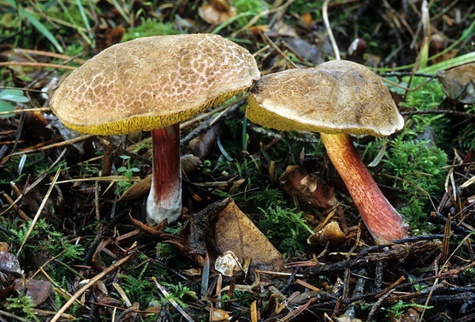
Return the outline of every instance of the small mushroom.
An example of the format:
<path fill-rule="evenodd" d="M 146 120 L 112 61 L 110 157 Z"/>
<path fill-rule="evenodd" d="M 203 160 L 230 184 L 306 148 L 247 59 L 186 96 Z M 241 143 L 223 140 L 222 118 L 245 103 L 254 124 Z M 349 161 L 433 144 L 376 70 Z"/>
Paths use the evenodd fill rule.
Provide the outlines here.
<path fill-rule="evenodd" d="M 196 115 L 209 108 L 245 91 L 260 75 L 254 58 L 246 49 L 218 35 L 204 34 L 191 34 L 189 35 L 159 36 L 141 38 L 112 46 L 98 54 L 68 76 L 58 88 L 51 101 L 51 109 L 67 127 L 80 132 L 99 135 L 109 135 L 126 134 L 139 131 L 152 131 L 153 155 L 152 186 L 147 202 L 147 220 L 153 223 L 158 223 L 166 219 L 170 222 L 177 220 L 181 213 L 182 201 L 179 138 L 179 123 Z"/>
<path fill-rule="evenodd" d="M 381 136 L 388 136 L 405 125 L 387 88 L 378 76 L 362 65 L 347 61 L 330 61 L 322 64 L 315 68 L 289 70 L 262 77 L 251 91 L 246 114 L 251 121 L 261 125 L 279 130 L 289 131 L 293 130 L 319 132 L 329 157 L 345 183 L 358 209 L 361 216 L 372 235 L 378 243 L 388 243 L 395 240 L 407 237 L 407 227 L 399 213 L 395 210 L 382 193 L 357 153 L 353 145 L 350 134 Z"/>

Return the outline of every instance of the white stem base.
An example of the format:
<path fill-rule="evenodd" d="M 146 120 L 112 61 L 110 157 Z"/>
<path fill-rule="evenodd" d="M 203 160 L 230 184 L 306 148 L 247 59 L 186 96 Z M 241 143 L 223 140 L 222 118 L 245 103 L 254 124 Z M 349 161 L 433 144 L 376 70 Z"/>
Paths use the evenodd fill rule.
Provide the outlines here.
<path fill-rule="evenodd" d="M 179 123 L 165 128 L 152 130 L 153 157 L 152 182 L 150 193 L 147 200 L 146 211 L 147 209 L 147 221 L 151 223 L 159 223 L 166 220 L 170 223 L 175 221 L 180 217 L 182 208 L 182 182 L 180 162 L 180 138 Z"/>

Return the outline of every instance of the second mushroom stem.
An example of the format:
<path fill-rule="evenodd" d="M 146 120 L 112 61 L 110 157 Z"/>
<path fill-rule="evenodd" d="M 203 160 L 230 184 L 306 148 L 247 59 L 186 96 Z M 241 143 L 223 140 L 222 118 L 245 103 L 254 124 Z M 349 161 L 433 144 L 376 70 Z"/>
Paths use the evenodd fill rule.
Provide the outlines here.
<path fill-rule="evenodd" d="M 349 191 L 360 214 L 367 227 L 375 239 L 377 243 L 384 244 L 399 239 L 407 237 L 407 227 L 399 213 L 390 204 L 377 185 L 369 171 L 359 157 L 356 150 L 353 145 L 351 137 L 345 134 L 327 134 L 321 133 L 321 138 L 325 146 L 327 153 L 336 169 L 340 175 Z"/>
<path fill-rule="evenodd" d="M 156 129 L 151 131 L 152 141 L 153 161 L 151 190 L 147 202 L 147 214 L 148 220 L 157 223 L 167 219 L 174 222 L 181 214 L 182 204 L 182 182 L 180 162 L 180 128 L 178 123 L 164 128 Z"/>

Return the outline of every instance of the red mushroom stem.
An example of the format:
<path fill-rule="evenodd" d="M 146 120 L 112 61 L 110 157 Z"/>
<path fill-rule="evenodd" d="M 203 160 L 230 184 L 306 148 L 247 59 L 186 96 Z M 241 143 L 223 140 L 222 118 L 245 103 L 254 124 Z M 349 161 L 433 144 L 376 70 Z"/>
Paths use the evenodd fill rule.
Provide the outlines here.
<path fill-rule="evenodd" d="M 174 125 L 162 128 L 152 130 L 151 134 L 152 140 L 153 161 L 152 170 L 152 181 L 150 193 L 147 202 L 147 219 L 152 222 L 158 223 L 166 219 L 170 222 L 177 220 L 181 214 L 182 204 L 182 182 L 180 162 L 180 132 L 179 123 Z"/>
<path fill-rule="evenodd" d="M 329 134 L 321 133 L 321 137 L 326 149 L 327 153 L 336 169 L 340 175 L 349 191 L 354 201 L 365 224 L 378 244 L 386 244 L 391 242 L 391 241 L 408 237 L 407 228 L 400 214 L 396 211 L 383 194 L 377 185 L 372 176 L 360 158 L 355 148 L 349 135 L 345 134 Z"/>

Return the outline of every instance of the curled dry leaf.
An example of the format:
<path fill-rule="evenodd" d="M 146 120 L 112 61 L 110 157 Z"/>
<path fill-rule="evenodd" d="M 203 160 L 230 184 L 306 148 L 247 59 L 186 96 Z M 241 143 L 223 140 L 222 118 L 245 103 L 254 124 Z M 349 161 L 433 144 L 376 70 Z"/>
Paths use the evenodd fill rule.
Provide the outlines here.
<path fill-rule="evenodd" d="M 226 251 L 220 256 L 216 259 L 215 264 L 215 269 L 222 274 L 226 276 L 232 277 L 233 276 L 238 272 L 243 271 L 242 265 L 240 264 L 239 260 L 235 254 L 231 251 Z"/>
<path fill-rule="evenodd" d="M 199 8 L 199 14 L 202 19 L 208 23 L 212 25 L 217 25 L 222 23 L 226 21 L 232 17 L 236 15 L 236 8 L 230 5 L 227 0 L 211 0 L 208 5 L 204 5 Z"/>
<path fill-rule="evenodd" d="M 0 251 L 0 273 L 4 273 L 9 274 L 16 277 L 20 277 L 22 275 L 23 271 L 20 266 L 19 262 L 17 258 L 14 254 L 8 252 Z"/>
<path fill-rule="evenodd" d="M 348 60 L 362 64 L 365 62 L 364 55 L 367 49 L 367 45 L 366 41 L 362 38 L 357 38 L 353 40 L 353 41 L 350 45 L 347 50 L 345 59 Z"/>
<path fill-rule="evenodd" d="M 322 210 L 332 208 L 337 204 L 333 188 L 326 185 L 327 184 L 315 176 L 309 173 L 304 169 L 294 165 L 292 166 L 288 166 L 283 174 L 279 178 L 280 185 L 283 191 L 297 199 L 302 207 L 309 209 L 310 208 L 316 208 Z"/>
<path fill-rule="evenodd" d="M 210 313 L 210 321 L 216 322 L 219 321 L 227 321 L 231 319 L 231 317 L 229 314 L 230 312 L 225 311 L 221 309 L 213 309 Z"/>
<path fill-rule="evenodd" d="M 30 297 L 35 305 L 36 306 L 40 305 L 47 299 L 50 294 L 52 290 L 52 284 L 48 281 L 39 280 L 31 279 L 27 279 L 23 284 L 23 279 L 16 279 L 14 285 L 14 289 L 18 291 L 26 290 L 26 295 Z"/>
<path fill-rule="evenodd" d="M 329 241 L 331 246 L 336 247 L 340 246 L 347 241 L 347 238 L 336 221 L 332 221 L 326 225 L 321 229 L 311 236 L 309 237 L 308 242 L 313 245 L 326 245 Z"/>
<path fill-rule="evenodd" d="M 245 257 L 250 257 L 251 261 L 250 270 L 261 269 L 275 271 L 284 271 L 282 255 L 279 252 L 269 241 L 266 237 L 242 211 L 238 207 L 232 199 L 227 205 L 216 217 L 213 242 L 217 249 L 218 253 L 222 254 L 227 251 L 232 251 L 237 257 L 240 263 L 244 262 Z"/>
<path fill-rule="evenodd" d="M 446 71 L 442 71 L 437 74 L 437 77 L 442 84 L 443 90 L 446 95 L 453 100 L 458 101 L 462 103 L 469 104 L 475 103 L 475 63 L 471 63 L 454 68 Z"/>

